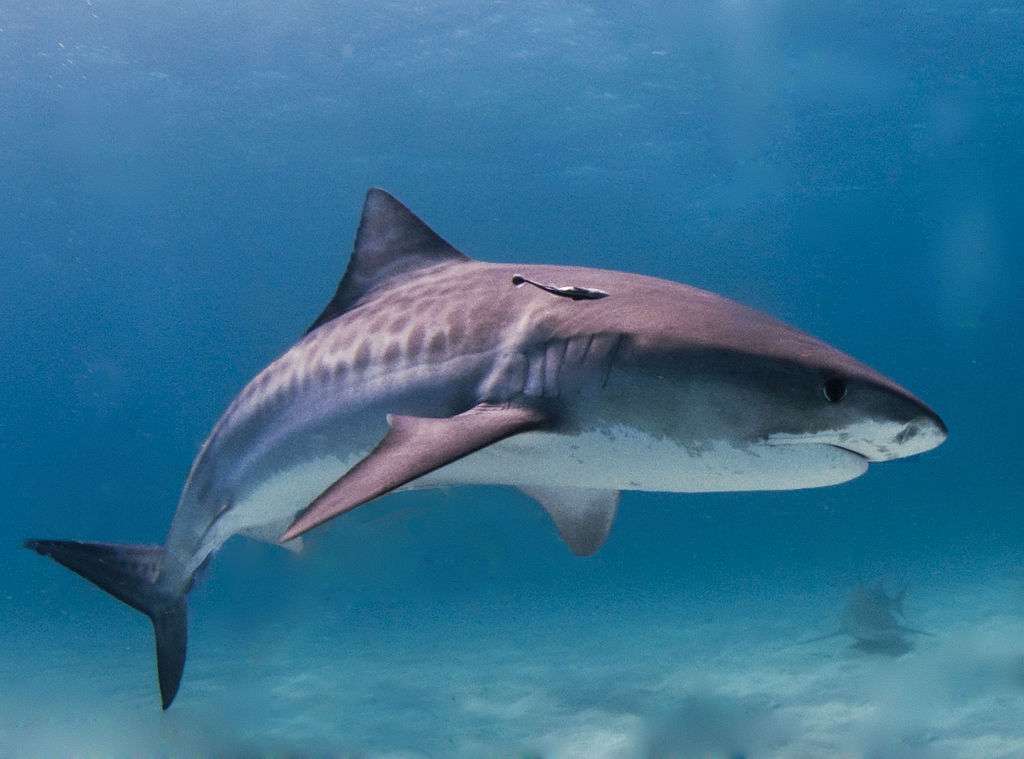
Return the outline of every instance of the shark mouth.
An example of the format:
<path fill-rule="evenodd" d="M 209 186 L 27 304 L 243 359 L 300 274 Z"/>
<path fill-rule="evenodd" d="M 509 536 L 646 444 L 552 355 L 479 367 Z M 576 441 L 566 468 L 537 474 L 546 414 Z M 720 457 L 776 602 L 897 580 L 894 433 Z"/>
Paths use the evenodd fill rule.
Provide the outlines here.
<path fill-rule="evenodd" d="M 833 449 L 840 452 L 844 455 L 849 455 L 866 464 L 870 464 L 874 459 L 860 451 L 840 444 L 811 439 L 805 439 L 781 440 L 771 439 L 765 443 L 773 447 L 783 447 L 816 446 L 824 448 Z"/>
<path fill-rule="evenodd" d="M 834 443 L 825 443 L 823 444 L 854 455 L 868 462 L 872 460 L 859 451 Z M 822 444 L 821 442 L 816 444 Z"/>
<path fill-rule="evenodd" d="M 807 436 L 782 434 L 774 435 L 761 443 L 766 453 L 775 463 L 771 465 L 774 469 L 785 468 L 790 474 L 793 482 L 786 489 L 799 489 L 839 484 L 860 477 L 868 471 L 871 458 L 856 450 L 844 445 Z M 769 452 L 773 448 L 780 455 L 772 456 Z"/>
<path fill-rule="evenodd" d="M 880 462 L 909 457 L 935 448 L 945 440 L 947 433 L 942 421 L 922 416 L 906 422 L 867 420 L 847 425 L 838 430 L 824 430 L 812 433 L 775 433 L 768 435 L 765 441 L 768 445 L 822 444 L 856 454 L 871 462 Z"/>
<path fill-rule="evenodd" d="M 845 454 L 849 454 L 868 462 L 883 461 L 890 457 L 875 451 L 875 447 L 866 441 L 864 445 L 859 445 L 860 440 L 855 439 L 847 441 L 848 435 L 840 435 L 833 433 L 819 433 L 806 435 L 783 433 L 776 433 L 768 436 L 764 443 L 770 446 L 801 446 L 806 445 L 821 446 L 837 450 Z"/>

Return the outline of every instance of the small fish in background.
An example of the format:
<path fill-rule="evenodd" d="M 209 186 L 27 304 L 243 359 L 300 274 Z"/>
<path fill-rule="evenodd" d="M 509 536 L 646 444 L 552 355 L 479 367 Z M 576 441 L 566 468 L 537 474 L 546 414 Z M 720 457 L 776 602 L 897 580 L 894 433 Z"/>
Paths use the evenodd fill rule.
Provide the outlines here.
<path fill-rule="evenodd" d="M 907 635 L 934 635 L 929 632 L 907 626 L 900 621 L 905 619 L 904 603 L 906 592 L 905 588 L 891 596 L 885 590 L 881 580 L 870 586 L 860 584 L 851 593 L 840 616 L 839 629 L 827 634 L 803 641 L 803 643 L 811 643 L 846 635 L 855 639 L 853 647 L 866 652 L 900 656 L 912 650 L 912 643 L 907 639 Z"/>

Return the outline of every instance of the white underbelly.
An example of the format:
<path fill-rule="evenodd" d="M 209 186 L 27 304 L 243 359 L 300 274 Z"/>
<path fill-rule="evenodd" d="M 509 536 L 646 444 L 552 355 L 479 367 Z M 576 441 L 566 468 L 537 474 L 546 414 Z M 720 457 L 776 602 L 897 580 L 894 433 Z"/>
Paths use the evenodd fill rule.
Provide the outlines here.
<path fill-rule="evenodd" d="M 527 432 L 487 448 L 432 473 L 414 484 L 421 486 L 467 483 L 552 486 L 603 489 L 680 492 L 708 492 L 799 489 L 833 485 L 858 477 L 866 471 L 868 463 L 862 456 L 827 445 L 804 444 L 784 445 L 759 444 L 736 446 L 726 441 L 709 441 L 687 448 L 670 439 L 650 436 L 632 428 L 623 427 L 571 436 Z"/>
<path fill-rule="evenodd" d="M 296 515 L 370 451 L 354 452 L 343 458 L 331 455 L 313 458 L 274 473 L 264 479 L 247 493 L 220 519 L 209 537 L 210 548 L 214 550 L 235 533 L 250 531 L 259 532 L 263 528 L 270 526 L 277 530 L 277 535 L 282 535 Z M 271 531 L 267 531 L 265 538 L 274 541 Z"/>
<path fill-rule="evenodd" d="M 868 464 L 862 457 L 827 445 L 765 445 L 734 446 L 724 441 L 709 441 L 698 447 L 684 447 L 669 439 L 651 437 L 628 427 L 571 436 L 543 433 L 525 433 L 482 450 L 410 483 L 404 489 L 464 484 L 498 484 L 680 492 L 706 492 L 797 489 L 825 486 L 844 482 L 863 474 Z M 368 450 L 352 452 L 343 458 L 331 455 L 308 460 L 269 476 L 250 491 L 218 524 L 216 540 L 222 541 L 234 533 L 269 525 L 280 525 L 282 533 L 295 515 L 367 454 Z"/>

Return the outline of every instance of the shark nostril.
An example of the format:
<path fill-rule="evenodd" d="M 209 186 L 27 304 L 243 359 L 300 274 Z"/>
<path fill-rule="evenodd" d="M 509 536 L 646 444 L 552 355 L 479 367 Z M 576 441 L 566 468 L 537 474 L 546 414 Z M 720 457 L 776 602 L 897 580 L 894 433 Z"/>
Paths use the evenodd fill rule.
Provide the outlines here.
<path fill-rule="evenodd" d="M 895 435 L 894 442 L 900 445 L 903 445 L 918 435 L 921 430 L 921 425 L 915 422 L 910 422 L 900 432 Z"/>

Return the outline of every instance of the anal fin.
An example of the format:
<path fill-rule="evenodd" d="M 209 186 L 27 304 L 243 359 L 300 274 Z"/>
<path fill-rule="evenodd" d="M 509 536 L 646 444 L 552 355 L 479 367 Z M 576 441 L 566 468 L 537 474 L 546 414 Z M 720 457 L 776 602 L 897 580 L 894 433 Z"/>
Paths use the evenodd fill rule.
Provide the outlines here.
<path fill-rule="evenodd" d="M 388 418 L 390 429 L 378 446 L 320 495 L 299 515 L 279 540 L 287 542 L 330 519 L 485 447 L 516 434 L 544 426 L 549 419 L 541 410 L 526 406 L 505 406 L 482 404 L 453 417 L 433 418 L 394 416 Z"/>
<path fill-rule="evenodd" d="M 538 501 L 551 517 L 561 537 L 576 556 L 588 556 L 597 552 L 607 539 L 616 515 L 620 495 L 618 491 L 609 490 L 557 487 L 540 487 L 528 486 L 519 488 L 525 494 Z"/>

